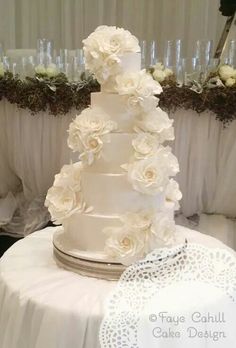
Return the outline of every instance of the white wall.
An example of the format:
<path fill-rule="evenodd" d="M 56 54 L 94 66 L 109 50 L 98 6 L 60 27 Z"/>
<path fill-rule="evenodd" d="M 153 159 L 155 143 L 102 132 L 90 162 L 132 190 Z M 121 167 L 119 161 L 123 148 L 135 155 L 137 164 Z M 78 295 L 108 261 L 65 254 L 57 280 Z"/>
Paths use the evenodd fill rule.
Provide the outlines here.
<path fill-rule="evenodd" d="M 5 41 L 5 48 L 32 48 L 36 46 L 36 41 L 38 37 L 45 37 L 54 39 L 56 47 L 77 48 L 81 46 L 81 40 L 87 36 L 97 26 L 101 24 L 115 25 L 122 26 L 130 30 L 141 39 L 157 39 L 161 46 L 166 39 L 177 38 L 181 38 L 185 40 L 187 53 L 190 55 L 193 40 L 206 38 L 213 39 L 215 44 L 219 38 L 222 28 L 225 22 L 225 17 L 222 17 L 218 10 L 219 4 L 219 0 L 0 0 L 0 41 Z"/>

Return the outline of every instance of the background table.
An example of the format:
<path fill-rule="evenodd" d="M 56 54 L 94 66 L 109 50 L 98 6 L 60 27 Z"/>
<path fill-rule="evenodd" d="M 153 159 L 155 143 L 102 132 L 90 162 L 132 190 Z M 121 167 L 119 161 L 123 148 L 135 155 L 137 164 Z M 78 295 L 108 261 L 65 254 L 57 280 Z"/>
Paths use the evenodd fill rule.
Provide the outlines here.
<path fill-rule="evenodd" d="M 48 228 L 33 234 L 18 242 L 7 251 L 0 262 L 0 348 L 99 348 L 98 337 L 99 327 L 104 314 L 104 302 L 116 283 L 97 279 L 83 277 L 71 272 L 58 268 L 53 258 L 52 247 L 52 236 L 56 228 Z M 192 230 L 178 226 L 177 231 L 180 236 L 187 237 L 189 242 L 195 242 L 210 247 L 225 247 L 222 243 L 215 239 Z"/>

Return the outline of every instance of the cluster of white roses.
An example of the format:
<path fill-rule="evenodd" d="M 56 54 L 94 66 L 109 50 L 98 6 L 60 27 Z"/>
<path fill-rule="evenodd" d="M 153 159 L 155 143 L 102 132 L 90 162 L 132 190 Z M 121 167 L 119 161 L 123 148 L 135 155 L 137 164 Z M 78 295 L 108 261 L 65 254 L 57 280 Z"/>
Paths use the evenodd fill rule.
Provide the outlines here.
<path fill-rule="evenodd" d="M 121 56 L 127 53 L 140 52 L 140 49 L 137 38 L 131 34 L 128 30 L 124 30 L 123 28 L 117 28 L 114 26 L 99 26 L 93 33 L 89 35 L 87 39 L 83 40 L 84 48 L 83 47 L 85 58 L 85 67 L 93 73 L 94 73 L 99 83 L 103 83 L 107 81 L 110 76 L 116 75 L 120 73 Z"/>
<path fill-rule="evenodd" d="M 174 237 L 175 225 L 173 220 L 170 220 L 166 212 L 152 213 L 143 211 L 138 213 L 128 213 L 121 217 L 122 227 L 109 227 L 103 230 L 107 237 L 105 249 L 106 254 L 116 259 L 125 265 L 129 265 L 134 262 L 145 257 L 149 252 L 155 249 L 157 245 L 161 247 L 172 245 L 174 241 Z"/>
<path fill-rule="evenodd" d="M 157 106 L 159 101 L 156 95 L 161 93 L 162 89 L 159 83 L 153 79 L 151 75 L 144 70 L 136 73 L 127 73 L 116 77 L 116 82 L 115 89 L 119 95 L 123 96 L 128 109 L 132 111 L 136 116 L 134 130 L 137 134 L 132 143 L 134 153 L 129 163 L 122 165 L 122 167 L 127 173 L 127 178 L 134 190 L 147 195 L 156 195 L 160 193 L 164 194 L 167 202 L 171 202 L 174 209 L 180 208 L 178 202 L 182 197 L 178 184 L 175 180 L 169 178 L 175 176 L 179 170 L 178 162 L 176 158 L 172 153 L 170 148 L 162 145 L 165 141 L 170 141 L 174 139 L 173 120 L 170 120 L 167 114 Z M 163 211 L 150 213 L 145 212 L 129 213 L 125 217 L 121 217 L 121 227 L 110 227 L 104 230 L 108 237 L 105 244 L 105 250 L 108 255 L 117 259 L 122 263 L 127 265 L 143 257 L 149 252 L 157 247 L 171 244 L 174 238 L 175 224 L 167 210 L 163 206 Z"/>
<path fill-rule="evenodd" d="M 49 77 L 54 77 L 58 75 L 59 73 L 59 71 L 56 65 L 56 64 L 51 63 L 46 67 L 42 64 L 37 65 L 35 68 L 35 73 L 48 76 Z"/>
<path fill-rule="evenodd" d="M 153 136 L 142 134 L 142 143 L 138 144 L 138 146 L 134 143 L 140 138 L 136 138 L 133 144 L 135 151 L 135 160 L 129 163 L 122 166 L 127 172 L 128 180 L 132 185 L 135 190 L 148 195 L 156 195 L 165 191 L 169 182 L 169 177 L 176 175 L 179 170 L 178 162 L 176 158 L 172 153 L 170 148 L 159 145 L 155 146 L 156 141 Z M 150 148 L 150 152 L 146 151 Z M 155 148 L 155 151 L 152 150 Z"/>
<path fill-rule="evenodd" d="M 128 179 L 135 190 L 147 194 L 155 195 L 159 192 L 164 192 L 169 182 L 169 177 L 175 175 L 179 170 L 178 162 L 176 158 L 171 152 L 170 147 L 163 147 L 161 144 L 166 141 L 170 141 L 174 139 L 173 122 L 164 111 L 157 107 L 158 99 L 155 95 L 161 93 L 162 89 L 159 83 L 155 81 L 145 70 L 138 72 L 117 76 L 116 81 L 117 82 L 116 89 L 118 93 L 126 98 L 127 107 L 136 113 L 136 119 L 134 129 L 139 135 L 133 140 L 132 145 L 134 149 L 134 156 L 129 163 L 122 166 L 128 173 Z"/>
<path fill-rule="evenodd" d="M 101 109 L 97 107 L 89 107 L 83 110 L 81 114 L 76 117 L 70 125 L 69 128 L 68 146 L 75 152 L 80 152 L 79 158 L 84 162 L 90 165 L 94 162 L 95 158 L 99 158 L 101 154 L 102 147 L 104 142 L 110 142 L 109 133 L 112 131 L 116 130 L 117 126 L 116 122 L 110 120 L 108 115 Z"/>
<path fill-rule="evenodd" d="M 145 71 L 147 70 L 142 70 L 138 72 L 132 72 L 124 74 L 119 75 L 116 77 L 116 81 L 115 90 L 119 95 L 124 96 L 124 101 L 130 110 L 137 115 L 144 113 L 147 113 L 155 109 L 158 104 L 159 100 L 156 96 L 162 92 L 162 88 L 158 82 L 154 80 L 150 74 Z"/>
<path fill-rule="evenodd" d="M 171 69 L 167 68 L 166 69 L 162 63 L 156 63 L 152 68 L 153 70 L 152 75 L 155 80 L 161 83 L 162 82 L 169 77 L 173 75 L 173 71 Z"/>
<path fill-rule="evenodd" d="M 63 166 L 60 173 L 56 175 L 53 185 L 48 191 L 46 198 L 45 205 L 48 209 L 51 215 L 52 219 L 56 224 L 60 224 L 74 213 L 84 211 L 86 208 L 83 198 L 81 190 L 81 173 L 83 166 L 81 162 L 78 162 L 73 164 Z"/>
<path fill-rule="evenodd" d="M 220 67 L 218 72 L 219 74 L 220 79 L 224 82 L 225 86 L 230 87 L 235 86 L 236 82 L 236 69 L 235 69 L 228 65 L 224 65 Z"/>

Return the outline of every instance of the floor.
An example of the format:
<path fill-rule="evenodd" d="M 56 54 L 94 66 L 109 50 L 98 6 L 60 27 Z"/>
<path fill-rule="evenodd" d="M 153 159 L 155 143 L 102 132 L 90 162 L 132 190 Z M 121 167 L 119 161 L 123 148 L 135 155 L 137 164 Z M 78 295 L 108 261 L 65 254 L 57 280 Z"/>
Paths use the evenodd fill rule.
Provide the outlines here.
<path fill-rule="evenodd" d="M 7 249 L 20 239 L 21 238 L 15 238 L 7 236 L 0 236 L 0 257 L 2 256 Z"/>
<path fill-rule="evenodd" d="M 16 242 L 22 238 L 18 238 L 2 235 L 0 235 L 0 258 L 4 253 L 8 248 L 9 248 Z M 45 228 L 50 226 L 54 226 L 52 222 L 49 222 Z"/>

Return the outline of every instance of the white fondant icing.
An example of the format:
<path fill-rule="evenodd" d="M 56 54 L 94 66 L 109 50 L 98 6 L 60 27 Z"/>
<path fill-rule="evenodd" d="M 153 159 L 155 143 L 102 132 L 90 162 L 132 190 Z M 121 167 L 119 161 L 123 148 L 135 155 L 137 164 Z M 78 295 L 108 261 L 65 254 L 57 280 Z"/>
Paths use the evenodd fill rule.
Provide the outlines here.
<path fill-rule="evenodd" d="M 121 224 L 119 217 L 107 216 L 88 214 L 83 213 L 79 214 L 75 214 L 69 219 L 63 223 L 64 229 L 68 239 L 73 247 L 82 251 L 103 251 L 105 243 L 106 235 L 102 232 L 104 228 L 110 225 L 113 226 L 120 226 Z"/>
<path fill-rule="evenodd" d="M 104 228 L 109 226 L 118 227 L 122 226 L 119 216 L 107 215 L 101 215 L 90 213 L 91 214 L 81 213 L 76 213 L 63 223 L 63 225 L 66 234 L 66 238 L 73 247 L 81 251 L 96 252 L 103 252 L 105 243 L 107 236 L 102 232 Z M 173 206 L 168 205 L 167 210 L 169 215 L 172 220 L 173 218 Z"/>
<path fill-rule="evenodd" d="M 104 110 L 105 113 L 109 115 L 111 120 L 117 122 L 118 126 L 118 131 L 122 132 L 127 133 L 133 132 L 135 117 L 133 113 L 129 110 L 127 108 L 125 101 L 125 97 L 120 95 L 116 94 L 100 92 L 91 93 L 91 107 L 98 107 Z"/>
<path fill-rule="evenodd" d="M 85 169 L 89 172 L 106 173 L 123 173 L 123 169 L 120 166 L 125 163 L 127 163 L 132 155 L 133 155 L 132 140 L 137 134 L 125 133 L 127 134 L 121 133 L 111 133 L 109 135 L 110 141 L 107 143 L 104 142 L 101 152 L 100 158 L 96 159 L 92 164 Z"/>
<path fill-rule="evenodd" d="M 88 207 L 92 206 L 95 214 L 115 215 L 124 214 L 127 212 L 136 212 L 140 210 L 159 210 L 164 203 L 164 194 L 152 195 L 146 195 L 132 189 L 132 185 L 127 180 L 126 174 L 109 174 L 97 173 L 83 172 L 81 176 L 81 187 L 84 199 Z"/>
<path fill-rule="evenodd" d="M 118 58 L 120 58 L 119 70 L 119 74 L 123 74 L 128 73 L 137 72 L 141 70 L 141 53 L 138 53 L 132 52 L 130 53 L 126 53 L 122 56 Z M 114 91 L 115 81 L 116 75 L 111 75 L 106 82 L 102 83 L 101 84 L 101 91 L 107 91 L 112 92 Z"/>
<path fill-rule="evenodd" d="M 141 70 L 141 53 L 125 53 L 121 58 L 121 64 L 120 62 L 121 69 L 123 73 L 130 72 L 136 72 Z"/>

